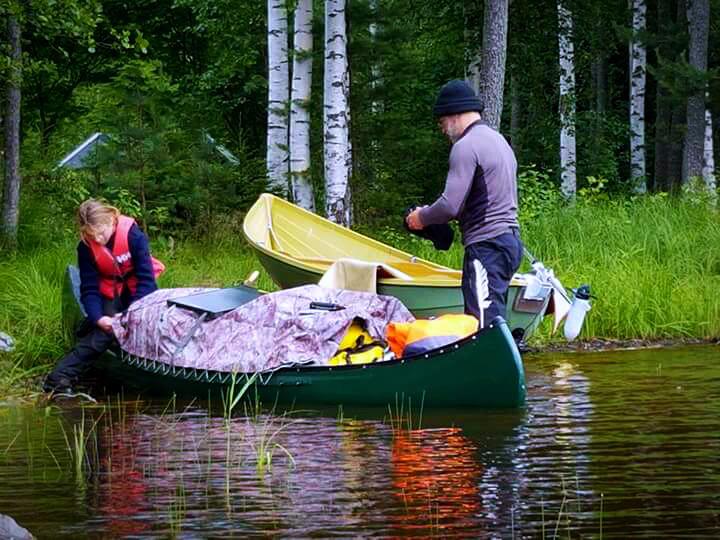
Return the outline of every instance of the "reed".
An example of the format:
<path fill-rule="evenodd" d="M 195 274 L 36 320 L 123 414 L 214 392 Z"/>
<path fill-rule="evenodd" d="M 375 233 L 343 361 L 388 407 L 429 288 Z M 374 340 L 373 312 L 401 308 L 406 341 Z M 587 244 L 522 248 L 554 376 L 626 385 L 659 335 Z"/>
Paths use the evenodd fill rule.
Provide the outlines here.
<path fill-rule="evenodd" d="M 97 426 L 103 415 L 102 414 L 96 419 L 88 424 L 85 415 L 85 408 L 81 407 L 81 419 L 79 423 L 73 425 L 71 434 L 69 435 L 62 423 L 60 425 L 66 444 L 67 451 L 72 460 L 74 473 L 76 482 L 79 488 L 84 488 L 87 474 L 93 471 L 93 462 L 98 463 L 98 457 Z M 93 454 L 88 454 L 88 447 L 92 441 L 92 446 Z"/>
<path fill-rule="evenodd" d="M 187 498 L 183 475 L 181 472 L 179 480 L 176 486 L 174 496 L 170 504 L 169 512 L 170 524 L 170 537 L 175 538 L 179 537 L 182 531 L 182 526 L 187 513 Z"/>
<path fill-rule="evenodd" d="M 395 404 L 394 411 L 390 403 L 388 406 L 388 415 L 387 419 L 394 434 L 395 433 L 404 429 L 409 432 L 415 429 L 422 429 L 422 418 L 424 407 L 425 392 L 423 390 L 422 398 L 417 410 L 417 426 L 413 420 L 413 406 L 411 397 L 407 397 L 407 409 L 405 404 L 406 400 L 404 394 L 396 394 L 395 399 Z"/>

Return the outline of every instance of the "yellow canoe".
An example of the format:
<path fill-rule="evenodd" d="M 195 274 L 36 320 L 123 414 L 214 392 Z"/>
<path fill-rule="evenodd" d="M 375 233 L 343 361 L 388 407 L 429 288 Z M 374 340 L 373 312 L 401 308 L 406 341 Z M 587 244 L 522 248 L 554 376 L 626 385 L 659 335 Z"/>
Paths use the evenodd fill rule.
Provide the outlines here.
<path fill-rule="evenodd" d="M 273 195 L 263 194 L 249 210 L 243 224 L 244 235 L 263 266 L 276 284 L 284 289 L 310 283 L 316 283 L 334 262 L 342 258 L 347 258 L 385 265 L 388 270 L 378 273 L 378 293 L 398 297 L 418 318 L 448 313 L 462 313 L 464 308 L 461 286 L 461 271 L 443 266 L 417 257 L 350 230 Z M 516 276 L 511 284 L 508 296 L 508 320 L 511 329 L 521 329 L 526 337 L 539 323 L 547 307 L 547 301 L 528 302 L 519 298 L 518 293 L 525 284 L 522 276 Z"/>

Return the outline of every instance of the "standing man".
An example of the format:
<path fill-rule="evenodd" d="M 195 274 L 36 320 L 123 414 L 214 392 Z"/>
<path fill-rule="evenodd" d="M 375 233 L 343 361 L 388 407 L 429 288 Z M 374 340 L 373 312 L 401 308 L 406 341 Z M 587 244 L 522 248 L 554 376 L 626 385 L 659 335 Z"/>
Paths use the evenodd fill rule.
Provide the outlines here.
<path fill-rule="evenodd" d="M 516 175 L 517 163 L 514 153 L 503 136 L 481 121 L 484 105 L 467 82 L 454 79 L 442 87 L 433 110 L 440 128 L 453 144 L 450 153 L 448 174 L 443 194 L 431 205 L 416 209 L 406 217 L 409 229 L 419 230 L 429 225 L 446 223 L 454 218 L 459 221 L 465 252 L 463 266 L 462 288 L 466 312 L 488 323 L 499 315 L 506 317 L 506 298 L 510 280 L 519 267 L 523 254 L 519 231 Z M 487 272 L 490 303 L 481 319 L 481 309 L 478 294 L 476 267 L 473 261 L 478 261 Z"/>

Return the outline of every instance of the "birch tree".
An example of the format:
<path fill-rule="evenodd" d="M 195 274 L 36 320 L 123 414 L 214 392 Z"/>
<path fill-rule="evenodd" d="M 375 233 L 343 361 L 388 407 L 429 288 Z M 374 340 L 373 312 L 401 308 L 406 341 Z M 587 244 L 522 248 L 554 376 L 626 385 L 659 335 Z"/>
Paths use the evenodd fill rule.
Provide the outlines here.
<path fill-rule="evenodd" d="M 706 118 L 705 93 L 705 87 L 697 88 L 687 99 L 687 127 L 683 157 L 683 182 L 687 183 L 692 177 L 698 177 L 702 175 Z M 688 0 L 687 12 L 689 33 L 689 43 L 688 60 L 690 65 L 699 72 L 703 73 L 707 72 L 709 20 L 709 0 Z"/>
<path fill-rule="evenodd" d="M 268 0 L 268 104 L 267 127 L 267 145 L 266 164 L 269 188 L 273 191 L 284 196 L 287 195 L 289 165 L 288 152 L 288 121 L 287 106 L 289 98 L 288 23 L 287 9 L 284 0 Z"/>
<path fill-rule="evenodd" d="M 572 13 L 564 6 L 563 1 L 559 0 L 557 5 L 558 15 L 559 62 L 560 72 L 560 94 L 559 107 L 561 128 L 560 133 L 560 157 L 561 191 L 566 198 L 571 199 L 575 197 L 576 189 L 576 173 L 575 100 L 574 51 Z"/>
<path fill-rule="evenodd" d="M 646 28 L 646 5 L 645 0 L 631 0 L 632 22 L 632 36 L 629 47 L 630 69 L 630 179 L 635 192 L 640 193 L 646 193 L 645 126 L 645 116 L 644 112 L 646 84 L 646 47 L 641 37 Z"/>
<path fill-rule="evenodd" d="M 706 108 L 705 117 L 704 157 L 703 164 L 702 175 L 707 189 L 713 198 L 714 199 L 717 195 L 716 191 L 717 189 L 714 166 L 713 132 L 712 127 L 712 116 L 710 110 Z M 709 97 L 706 93 L 706 99 Z"/>
<path fill-rule="evenodd" d="M 20 122 L 22 71 L 21 31 L 19 22 L 16 14 L 10 12 L 7 16 L 7 34 L 9 50 L 9 59 L 10 66 L 7 87 L 7 96 L 6 111 L 4 120 L 5 128 L 5 175 L 2 217 L 2 235 L 10 245 L 16 244 L 19 218 L 19 207 L 21 182 L 20 163 Z"/>
<path fill-rule="evenodd" d="M 500 126 L 503 104 L 507 42 L 508 12 L 508 0 L 485 0 L 483 32 L 482 59 L 478 92 L 485 106 L 482 116 L 486 123 L 491 127 L 498 130 Z"/>
<path fill-rule="evenodd" d="M 312 35 L 312 15 L 313 9 L 312 0 L 298 0 L 294 17 L 294 33 L 293 60 L 290 119 L 290 170 L 293 201 L 301 207 L 314 212 L 315 208 L 313 191 L 310 179 L 310 113 L 309 108 L 311 97 L 313 36 Z"/>
<path fill-rule="evenodd" d="M 346 12 L 346 0 L 325 0 L 325 53 L 324 86 L 324 141 L 325 203 L 327 217 L 334 222 L 348 226 L 350 222 L 349 174 L 351 163 L 349 132 L 349 75 L 347 55 Z"/>

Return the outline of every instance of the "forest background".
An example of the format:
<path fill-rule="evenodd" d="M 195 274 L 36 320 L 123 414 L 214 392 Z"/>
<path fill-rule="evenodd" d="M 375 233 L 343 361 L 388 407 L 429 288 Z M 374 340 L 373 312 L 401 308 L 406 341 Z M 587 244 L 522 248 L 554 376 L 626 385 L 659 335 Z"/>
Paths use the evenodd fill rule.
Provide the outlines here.
<path fill-rule="evenodd" d="M 510 141 L 518 158 L 521 219 L 526 246 L 573 286 L 589 280 L 599 297 L 583 335 L 610 338 L 711 338 L 720 336 L 720 244 L 713 162 L 720 98 L 717 72 L 720 25 L 713 17 L 720 0 L 578 1 L 513 1 L 301 0 L 287 4 L 249 0 L 40 0 L 1 0 L 0 15 L 7 29 L 0 59 L 0 79 L 7 90 L 2 111 L 4 184 L 0 268 L 0 329 L 13 333 L 21 346 L 6 360 L 16 368 L 37 369 L 67 346 L 59 331 L 59 290 L 65 264 L 74 260 L 74 209 L 88 196 L 105 198 L 144 225 L 157 252 L 172 263 L 162 285 L 230 285 L 256 265 L 241 240 L 241 218 L 260 193 L 269 189 L 298 200 L 298 184 L 312 196 L 302 204 L 399 247 L 459 268 L 461 247 L 439 254 L 403 232 L 400 217 L 409 204 L 431 202 L 443 189 L 449 147 L 430 112 L 440 86 L 452 78 L 472 79 L 488 105 L 487 116 Z M 342 89 L 346 174 L 339 196 L 328 146 L 328 97 L 334 88 Z M 301 169 L 292 170 L 291 139 L 285 145 L 270 138 L 277 122 L 293 122 L 293 103 L 306 112 L 307 142 Z M 285 45 L 286 83 L 290 86 L 301 62 L 314 70 L 303 99 L 274 99 L 277 36 Z M 96 131 L 107 137 L 84 169 L 58 167 L 61 158 Z M 312 12 L 305 27 L 312 43 L 295 50 L 301 10 Z M 331 50 L 330 25 L 342 34 L 343 50 Z M 331 74 L 332 60 L 343 56 L 344 68 Z M 277 152 L 285 169 L 276 174 Z M 343 215 L 332 215 L 344 200 Z"/>

